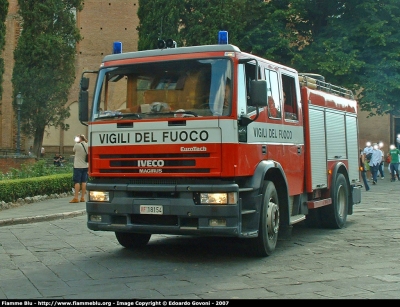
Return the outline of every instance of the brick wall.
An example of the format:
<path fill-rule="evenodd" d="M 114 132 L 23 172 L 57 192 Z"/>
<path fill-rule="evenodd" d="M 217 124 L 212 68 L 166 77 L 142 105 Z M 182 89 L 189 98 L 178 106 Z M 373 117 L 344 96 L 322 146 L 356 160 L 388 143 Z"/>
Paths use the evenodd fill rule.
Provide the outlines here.
<path fill-rule="evenodd" d="M 121 41 L 123 45 L 123 51 L 137 51 L 138 35 L 136 28 L 139 24 L 137 13 L 139 3 L 135 0 L 85 0 L 83 10 L 77 14 L 77 24 L 83 39 L 77 46 L 77 56 L 75 64 L 76 70 L 76 79 L 70 91 L 67 104 L 71 109 L 71 117 L 65 121 L 71 128 L 67 131 L 60 131 L 51 127 L 45 132 L 43 146 L 48 154 L 61 153 L 66 156 L 72 154 L 73 139 L 75 135 L 83 133 L 87 136 L 87 128 L 79 122 L 77 103 L 80 79 L 83 71 L 98 69 L 103 57 L 108 54 L 112 53 L 112 45 L 114 41 Z M 0 103 L 0 149 L 15 151 L 16 145 L 16 132 L 17 128 L 16 119 L 12 106 L 12 70 L 14 65 L 13 54 L 20 32 L 20 21 L 17 14 L 18 0 L 9 0 L 9 8 L 6 20 L 6 43 L 4 51 L 0 50 L 0 54 L 5 60 L 5 71 L 3 85 L 4 90 L 2 99 Z M 29 147 L 34 142 L 21 135 L 21 150 L 28 151 Z"/>
<path fill-rule="evenodd" d="M 18 169 L 19 169 L 22 164 L 34 164 L 36 160 L 34 159 L 36 158 L 26 157 L 0 157 L 0 173 L 4 173 L 8 172 L 11 168 Z"/>

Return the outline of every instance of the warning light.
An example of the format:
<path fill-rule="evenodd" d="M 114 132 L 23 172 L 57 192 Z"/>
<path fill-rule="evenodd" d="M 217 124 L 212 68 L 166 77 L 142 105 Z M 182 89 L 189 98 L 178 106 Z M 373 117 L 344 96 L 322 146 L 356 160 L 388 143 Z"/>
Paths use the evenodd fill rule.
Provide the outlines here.
<path fill-rule="evenodd" d="M 226 31 L 219 31 L 218 36 L 218 44 L 228 44 L 228 32 Z"/>
<path fill-rule="evenodd" d="M 157 43 L 157 47 L 158 49 L 171 48 L 177 48 L 177 42 L 172 39 L 168 39 L 164 41 L 165 40 L 160 39 Z"/>
<path fill-rule="evenodd" d="M 113 45 L 113 54 L 117 54 L 122 53 L 122 42 L 116 41 L 118 42 L 114 42 Z"/>

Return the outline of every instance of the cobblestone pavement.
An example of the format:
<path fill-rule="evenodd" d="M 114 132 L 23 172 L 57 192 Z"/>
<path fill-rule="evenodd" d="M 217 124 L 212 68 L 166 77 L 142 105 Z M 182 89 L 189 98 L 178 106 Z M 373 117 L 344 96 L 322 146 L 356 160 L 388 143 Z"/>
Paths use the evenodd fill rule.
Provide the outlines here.
<path fill-rule="evenodd" d="M 274 255 L 264 258 L 254 258 L 247 255 L 245 245 L 241 241 L 225 238 L 201 238 L 155 235 L 144 249 L 132 251 L 121 247 L 112 232 L 95 232 L 87 229 L 83 203 L 71 205 L 68 199 L 48 200 L 38 203 L 0 211 L 0 286 L 0 299 L 214 299 L 400 299 L 400 204 L 399 200 L 400 182 L 389 182 L 389 178 L 385 178 L 367 192 L 363 191 L 361 204 L 355 206 L 354 214 L 348 217 L 346 228 L 338 230 L 308 228 L 300 224 L 295 226 L 291 240 L 280 240 Z M 32 220 L 32 211 L 37 218 Z M 14 223 L 9 223 L 17 214 Z"/>

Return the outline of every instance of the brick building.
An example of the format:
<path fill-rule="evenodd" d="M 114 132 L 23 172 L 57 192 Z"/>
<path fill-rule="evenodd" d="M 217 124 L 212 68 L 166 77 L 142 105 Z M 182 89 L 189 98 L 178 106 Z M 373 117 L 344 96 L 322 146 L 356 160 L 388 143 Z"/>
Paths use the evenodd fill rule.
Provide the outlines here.
<path fill-rule="evenodd" d="M 84 39 L 77 45 L 76 80 L 70 92 L 68 103 L 71 109 L 71 116 L 66 122 L 71 126 L 68 131 L 57 130 L 52 127 L 46 131 L 43 143 L 47 153 L 61 152 L 66 157 L 72 153 L 73 141 L 75 135 L 82 133 L 86 134 L 87 130 L 78 120 L 78 86 L 82 72 L 86 70 L 97 70 L 103 56 L 112 52 L 112 43 L 117 40 L 122 42 L 124 51 L 137 51 L 138 35 L 136 29 L 139 23 L 137 15 L 138 1 L 114 0 L 86 0 L 82 11 L 76 14 L 77 24 Z M 5 61 L 5 70 L 3 86 L 4 90 L 1 103 L 0 126 L 0 150 L 4 152 L 15 152 L 17 140 L 17 122 L 12 106 L 12 85 L 11 81 L 13 65 L 13 50 L 15 49 L 20 31 L 20 25 L 17 13 L 17 0 L 9 0 L 9 10 L 6 22 L 6 45 L 2 55 Z M 388 116 L 378 116 L 367 118 L 368 112 L 360 112 L 359 121 L 360 132 L 359 137 L 359 144 L 362 149 L 367 141 L 382 141 L 387 145 L 395 140 L 397 133 L 400 133 L 400 118 Z M 21 141 L 21 150 L 26 153 L 34 141 L 22 136 Z M 388 145 L 383 150 L 387 152 Z"/>
<path fill-rule="evenodd" d="M 97 70 L 104 56 L 112 52 L 112 45 L 114 41 L 121 41 L 123 45 L 123 50 L 137 51 L 138 36 L 136 28 L 138 24 L 137 10 L 138 6 L 138 1 L 114 0 L 85 0 L 84 9 L 76 15 L 77 24 L 84 39 L 77 46 L 76 73 L 76 80 L 69 93 L 68 105 L 71 109 L 71 116 L 66 122 L 71 126 L 68 131 L 55 130 L 53 126 L 45 132 L 43 146 L 49 156 L 59 152 L 67 157 L 71 154 L 74 143 L 74 136 L 81 133 L 86 134 L 87 130 L 78 120 L 78 103 L 79 83 L 83 70 Z M 2 56 L 5 61 L 5 70 L 3 86 L 3 95 L 0 107 L 0 153 L 15 153 L 17 140 L 17 120 L 12 107 L 12 86 L 13 52 L 16 46 L 20 31 L 20 24 L 17 12 L 17 0 L 9 0 L 9 11 L 6 20 L 6 44 Z M 27 152 L 34 141 L 21 135 L 21 152 Z"/>

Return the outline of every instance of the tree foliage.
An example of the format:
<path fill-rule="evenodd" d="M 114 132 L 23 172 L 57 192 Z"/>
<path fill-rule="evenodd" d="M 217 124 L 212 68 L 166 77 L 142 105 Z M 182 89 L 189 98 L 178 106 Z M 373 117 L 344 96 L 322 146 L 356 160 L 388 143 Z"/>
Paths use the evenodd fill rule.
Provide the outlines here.
<path fill-rule="evenodd" d="M 139 1 L 138 16 L 140 20 L 139 25 L 137 28 L 139 36 L 138 50 L 154 49 L 157 48 L 157 43 L 159 39 L 165 40 L 171 38 L 176 41 L 178 45 L 182 45 L 182 42 L 179 38 L 179 24 L 180 12 L 182 12 L 183 6 L 182 8 L 183 1 L 179 0 L 154 0 L 150 1 Z"/>
<path fill-rule="evenodd" d="M 216 44 L 218 30 L 225 30 L 229 31 L 229 42 L 238 46 L 242 50 L 292 67 L 301 72 L 312 72 L 325 76 L 327 82 L 349 88 L 358 94 L 358 99 L 362 110 L 370 111 L 370 115 L 390 113 L 400 109 L 400 103 L 398 99 L 400 92 L 400 30 L 400 7 L 397 0 L 347 0 L 337 1 L 315 0 L 208 0 L 140 0 L 138 13 L 140 21 L 139 32 L 139 50 L 154 48 L 162 26 L 164 36 L 176 37 L 179 45 Z"/>
<path fill-rule="evenodd" d="M 328 6 L 322 1 L 305 1 L 297 0 L 292 3 L 303 8 L 304 20 L 312 20 L 316 13 L 311 8 L 318 8 L 320 22 L 314 27 L 309 27 L 311 34 L 308 46 L 299 52 L 293 57 L 292 64 L 299 69 L 310 69 L 318 71 L 333 83 L 341 84 L 354 90 L 359 96 L 360 104 L 363 110 L 370 111 L 370 115 L 394 112 L 400 108 L 400 102 L 397 98 L 400 93 L 400 73 L 399 66 L 400 44 L 400 34 L 398 30 L 400 25 L 400 8 L 397 0 L 361 0 L 335 1 Z M 329 7 L 327 11 L 323 11 L 323 7 Z"/>
<path fill-rule="evenodd" d="M 5 22 L 7 16 L 8 10 L 8 6 L 9 4 L 7 0 L 0 0 L 0 54 L 3 49 L 4 51 L 5 41 L 5 35 L 6 31 Z M 0 99 L 1 101 L 3 91 L 3 87 L 2 85 L 3 81 L 4 67 L 4 59 L 0 57 Z"/>
<path fill-rule="evenodd" d="M 76 24 L 74 12 L 82 10 L 82 0 L 48 0 L 44 1 L 28 0 L 18 0 L 19 8 L 18 13 L 22 19 L 22 29 L 18 44 L 14 52 L 15 63 L 12 77 L 14 98 L 20 92 L 24 98 L 21 110 L 21 130 L 25 135 L 34 137 L 34 151 L 38 157 L 46 128 L 52 126 L 67 130 L 69 126 L 64 124 L 64 120 L 70 116 L 69 109 L 65 107 L 70 89 L 75 79 L 75 45 L 81 38 Z M 13 107 L 17 108 L 15 98 Z"/>

